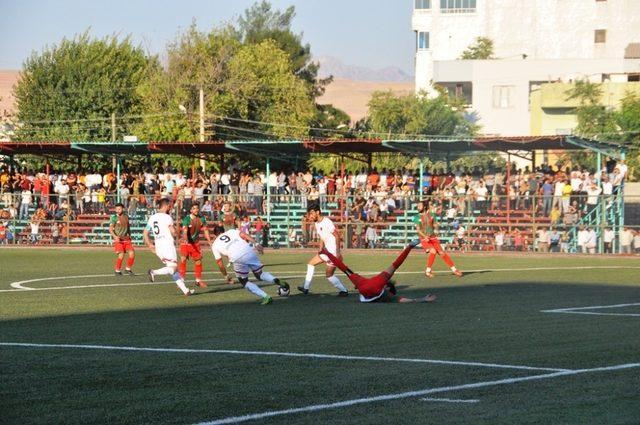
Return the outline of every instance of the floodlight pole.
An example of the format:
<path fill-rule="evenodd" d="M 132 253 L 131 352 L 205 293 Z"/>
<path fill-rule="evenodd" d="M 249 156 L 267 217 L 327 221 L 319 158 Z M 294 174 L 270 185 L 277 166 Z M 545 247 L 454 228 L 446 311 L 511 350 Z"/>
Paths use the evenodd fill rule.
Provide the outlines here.
<path fill-rule="evenodd" d="M 116 160 L 117 180 L 117 186 L 116 190 L 117 198 L 117 202 L 120 203 L 121 201 L 121 196 L 120 192 L 121 186 L 121 161 L 119 156 L 116 156 Z"/>
<path fill-rule="evenodd" d="M 200 87 L 199 92 L 199 121 L 200 126 L 199 133 L 199 141 L 203 144 L 205 140 L 204 119 L 204 92 L 202 87 Z M 205 158 L 204 153 L 201 153 L 199 163 L 202 170 L 204 171 L 206 167 Z"/>
<path fill-rule="evenodd" d="M 270 172 L 270 159 L 268 156 L 266 159 L 266 200 L 267 200 L 266 204 L 267 222 L 271 221 L 270 220 L 270 197 L 271 199 L 270 192 L 270 184 L 269 180 Z"/>
<path fill-rule="evenodd" d="M 423 157 L 419 155 L 419 188 L 418 192 L 419 196 L 419 201 L 422 200 L 423 196 L 423 182 L 424 168 Z"/>

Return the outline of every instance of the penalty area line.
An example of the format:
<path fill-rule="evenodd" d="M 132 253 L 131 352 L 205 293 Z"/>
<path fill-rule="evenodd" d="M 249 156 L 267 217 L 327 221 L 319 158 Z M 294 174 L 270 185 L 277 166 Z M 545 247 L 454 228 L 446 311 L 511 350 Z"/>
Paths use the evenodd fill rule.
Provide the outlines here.
<path fill-rule="evenodd" d="M 226 354 L 256 356 L 271 356 L 336 360 L 346 360 L 401 363 L 415 363 L 489 368 L 537 371 L 547 371 L 560 372 L 573 371 L 570 369 L 566 369 L 502 364 L 446 360 L 415 358 L 405 358 L 365 356 L 312 353 L 279 352 L 218 349 L 163 348 L 145 347 L 118 346 L 77 344 L 20 343 L 16 342 L 0 342 L 0 346 L 11 347 L 82 349 L 123 351 L 181 353 Z"/>
<path fill-rule="evenodd" d="M 458 403 L 477 403 L 481 401 L 478 399 L 458 399 L 438 398 L 434 398 L 426 397 L 419 400 L 424 401 L 437 402 Z"/>
<path fill-rule="evenodd" d="M 609 313 L 603 312 L 585 311 L 588 310 L 594 310 L 611 309 L 628 307 L 635 306 L 640 306 L 640 303 L 626 303 L 624 304 L 604 305 L 594 306 L 578 307 L 564 308 L 545 310 L 541 310 L 542 313 L 574 314 L 585 315 L 612 316 L 623 316 L 640 317 L 640 314 L 634 313 Z"/>
<path fill-rule="evenodd" d="M 640 367 L 640 363 L 632 363 L 606 367 L 566 371 L 524 377 L 520 377 L 443 387 L 431 388 L 422 390 L 355 399 L 325 404 L 319 404 L 296 408 L 287 409 L 223 418 L 210 421 L 201 422 L 197 425 L 215 425 L 232 424 L 255 420 L 259 420 L 272 417 L 347 407 L 362 404 L 416 397 L 432 394 L 443 393 L 455 391 L 488 387 L 500 385 L 508 385 L 521 382 L 550 379 L 566 376 L 598 372 L 612 371 Z"/>

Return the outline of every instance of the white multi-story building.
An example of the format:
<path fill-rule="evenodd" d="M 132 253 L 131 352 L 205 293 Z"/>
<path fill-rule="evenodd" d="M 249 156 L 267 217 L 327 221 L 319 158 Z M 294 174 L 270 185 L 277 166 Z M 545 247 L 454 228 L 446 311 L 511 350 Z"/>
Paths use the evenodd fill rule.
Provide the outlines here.
<path fill-rule="evenodd" d="M 415 90 L 433 93 L 433 84 L 444 86 L 452 93 L 466 98 L 473 109 L 478 112 L 484 133 L 506 135 L 529 135 L 529 93 L 538 84 L 549 81 L 587 79 L 594 81 L 638 81 L 640 77 L 640 0 L 414 0 L 412 27 L 416 33 Z M 486 37 L 494 41 L 494 59 L 483 61 L 462 61 L 458 59 L 466 48 L 475 43 L 476 37 Z"/>

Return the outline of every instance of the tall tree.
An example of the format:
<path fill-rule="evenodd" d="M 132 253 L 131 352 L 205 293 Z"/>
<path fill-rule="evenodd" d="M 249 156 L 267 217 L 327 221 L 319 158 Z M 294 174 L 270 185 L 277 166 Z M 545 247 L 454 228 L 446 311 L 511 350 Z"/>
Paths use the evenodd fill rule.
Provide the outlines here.
<path fill-rule="evenodd" d="M 111 123 L 109 118 L 112 113 L 119 117 L 118 134 L 129 133 L 133 121 L 129 116 L 139 114 L 142 110 L 142 104 L 136 90 L 147 75 L 149 69 L 157 63 L 156 57 L 148 57 L 141 48 L 133 45 L 128 37 L 120 40 L 115 36 L 98 39 L 91 38 L 87 32 L 70 39 L 63 39 L 61 43 L 32 54 L 26 61 L 14 91 L 17 109 L 17 120 L 21 123 L 16 132 L 16 140 L 111 140 Z"/>
<path fill-rule="evenodd" d="M 494 51 L 494 42 L 490 38 L 484 37 L 477 37 L 474 43 L 466 48 L 461 55 L 460 59 L 465 60 L 478 60 L 493 59 Z"/>

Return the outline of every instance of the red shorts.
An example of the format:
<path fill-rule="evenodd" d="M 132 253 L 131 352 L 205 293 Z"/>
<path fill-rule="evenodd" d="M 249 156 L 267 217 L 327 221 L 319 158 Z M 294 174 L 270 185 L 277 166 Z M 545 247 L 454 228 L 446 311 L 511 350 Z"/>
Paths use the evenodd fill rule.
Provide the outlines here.
<path fill-rule="evenodd" d="M 200 245 L 199 243 L 184 243 L 180 245 L 180 255 L 189 258 L 193 260 L 198 260 L 202 259 L 202 255 Z"/>
<path fill-rule="evenodd" d="M 361 295 L 367 298 L 378 297 L 385 288 L 391 277 L 391 275 L 385 271 L 384 271 L 373 277 L 366 278 L 357 274 L 352 274 L 348 277 L 356 287 Z"/>
<path fill-rule="evenodd" d="M 426 237 L 428 238 L 421 239 L 421 245 L 425 251 L 429 251 L 430 249 L 434 249 L 439 252 L 443 251 L 443 250 L 437 237 Z"/>
<path fill-rule="evenodd" d="M 134 251 L 132 243 L 130 239 L 129 240 L 119 241 L 114 242 L 114 248 L 116 253 L 123 253 L 127 252 Z"/>

